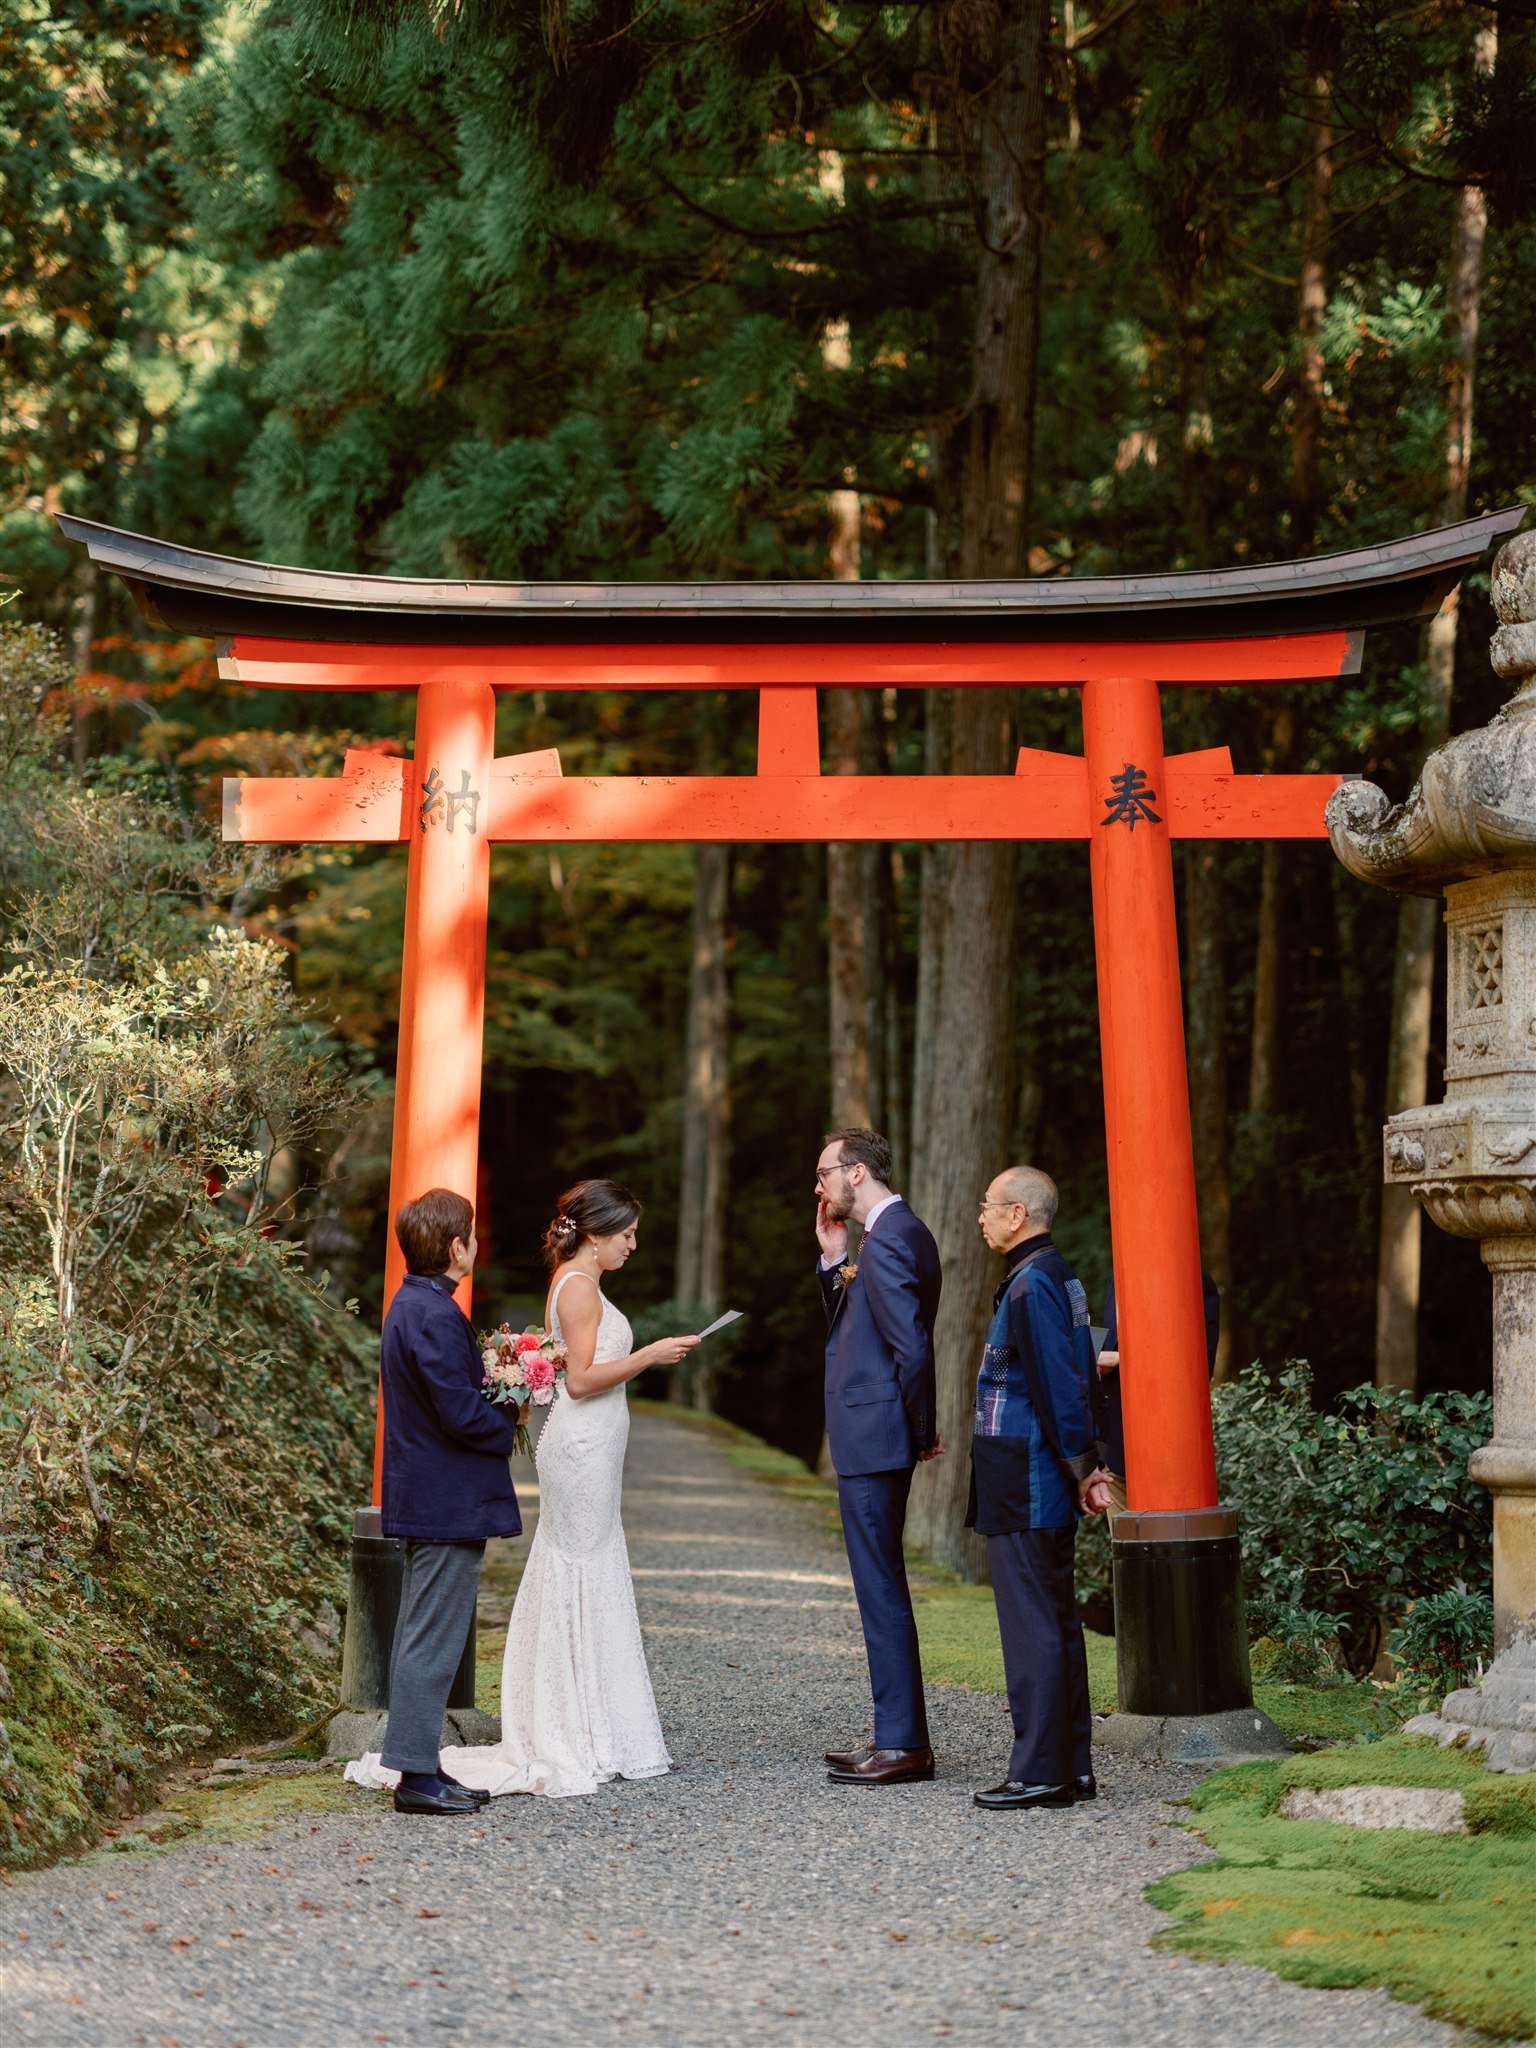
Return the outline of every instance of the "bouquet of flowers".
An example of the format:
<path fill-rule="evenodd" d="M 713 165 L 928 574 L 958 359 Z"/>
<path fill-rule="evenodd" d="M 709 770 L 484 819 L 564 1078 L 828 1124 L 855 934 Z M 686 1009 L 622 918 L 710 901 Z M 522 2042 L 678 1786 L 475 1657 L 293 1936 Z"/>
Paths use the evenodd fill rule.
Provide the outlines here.
<path fill-rule="evenodd" d="M 516 1333 L 505 1323 L 481 1338 L 484 1375 L 482 1390 L 486 1399 L 496 1405 L 548 1407 L 565 1372 L 566 1345 L 537 1326 Z M 532 1455 L 532 1438 L 524 1422 L 517 1425 L 516 1452 L 523 1455 Z"/>

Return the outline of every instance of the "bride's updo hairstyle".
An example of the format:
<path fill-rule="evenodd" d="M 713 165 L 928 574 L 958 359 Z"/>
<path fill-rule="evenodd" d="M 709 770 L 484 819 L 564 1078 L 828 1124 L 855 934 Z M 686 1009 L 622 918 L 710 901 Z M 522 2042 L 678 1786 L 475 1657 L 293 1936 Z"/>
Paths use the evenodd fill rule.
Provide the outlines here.
<path fill-rule="evenodd" d="M 614 1236 L 637 1224 L 643 1213 L 643 1205 L 626 1187 L 609 1179 L 589 1179 L 577 1183 L 560 1195 L 555 1213 L 544 1235 L 544 1257 L 551 1271 L 572 1256 L 586 1237 Z"/>

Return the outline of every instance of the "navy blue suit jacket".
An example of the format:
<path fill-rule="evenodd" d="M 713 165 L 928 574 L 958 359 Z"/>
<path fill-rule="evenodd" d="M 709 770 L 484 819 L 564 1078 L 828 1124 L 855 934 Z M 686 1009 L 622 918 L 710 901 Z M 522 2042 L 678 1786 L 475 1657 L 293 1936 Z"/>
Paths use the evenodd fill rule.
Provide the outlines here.
<path fill-rule="evenodd" d="M 438 1542 L 473 1541 L 521 1533 L 521 1516 L 507 1463 L 515 1445 L 516 1409 L 493 1406 L 482 1395 L 483 1365 L 471 1324 L 454 1299 L 449 1284 L 424 1276 L 406 1275 L 385 1317 L 381 1350 L 381 1387 L 385 1421 L 381 1528 L 386 1536 Z"/>
<path fill-rule="evenodd" d="M 817 1270 L 830 1322 L 826 1353 L 825 1405 L 831 1460 L 839 1477 L 910 1468 L 937 1440 L 933 1331 L 943 1284 L 938 1249 L 930 1232 L 902 1200 L 884 1211 L 859 1247 L 856 1278 L 844 1285 L 838 1268 Z"/>

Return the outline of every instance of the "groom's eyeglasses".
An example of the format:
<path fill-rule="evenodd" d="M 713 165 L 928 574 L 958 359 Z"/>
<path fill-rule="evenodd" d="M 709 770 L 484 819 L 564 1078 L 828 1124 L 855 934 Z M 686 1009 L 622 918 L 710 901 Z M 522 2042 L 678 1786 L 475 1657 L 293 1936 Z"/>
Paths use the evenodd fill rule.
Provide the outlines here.
<path fill-rule="evenodd" d="M 827 1168 L 818 1168 L 815 1175 L 815 1180 L 817 1185 L 824 1183 L 833 1174 L 839 1172 L 846 1173 L 852 1170 L 848 1162 L 838 1162 Z"/>

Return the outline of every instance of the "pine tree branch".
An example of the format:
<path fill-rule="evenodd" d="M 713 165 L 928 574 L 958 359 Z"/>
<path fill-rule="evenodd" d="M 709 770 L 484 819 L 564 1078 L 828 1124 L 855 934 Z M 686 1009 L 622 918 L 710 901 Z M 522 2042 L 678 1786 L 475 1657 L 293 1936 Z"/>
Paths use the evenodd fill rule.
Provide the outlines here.
<path fill-rule="evenodd" d="M 851 233 L 868 225 L 867 217 L 842 215 L 792 228 L 750 228 L 716 212 L 684 191 L 661 171 L 652 169 L 656 182 L 689 211 L 722 231 L 745 241 L 765 245 L 802 240 L 811 236 Z M 958 213 L 962 209 L 941 201 L 933 201 L 880 213 L 877 222 L 882 226 Z"/>

